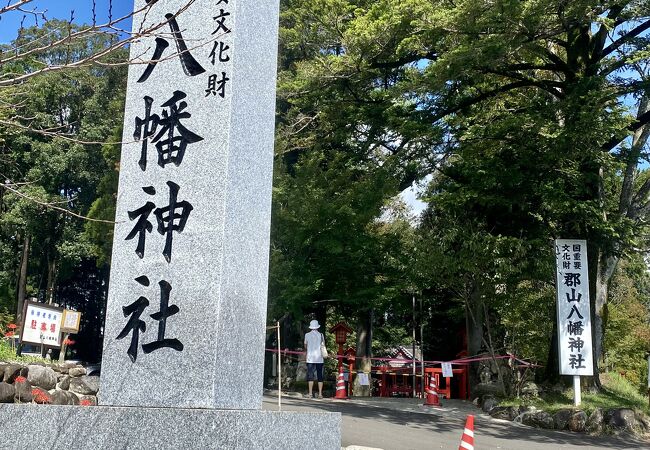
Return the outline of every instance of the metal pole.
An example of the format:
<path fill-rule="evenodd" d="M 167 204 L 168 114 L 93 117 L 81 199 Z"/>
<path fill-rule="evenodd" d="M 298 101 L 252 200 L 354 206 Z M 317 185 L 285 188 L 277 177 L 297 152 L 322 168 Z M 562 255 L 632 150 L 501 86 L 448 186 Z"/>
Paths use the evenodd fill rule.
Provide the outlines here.
<path fill-rule="evenodd" d="M 281 401 L 282 397 L 281 384 L 281 357 L 280 324 L 279 320 L 276 325 L 277 327 L 277 337 L 278 359 L 278 411 L 281 411 Z"/>
<path fill-rule="evenodd" d="M 581 402 L 581 395 L 580 376 L 578 375 L 574 375 L 573 377 L 574 393 L 574 406 L 579 406 Z"/>
<path fill-rule="evenodd" d="M 416 304 L 415 295 L 412 295 L 412 318 L 413 322 L 412 327 L 412 345 L 413 349 L 412 358 L 412 378 L 413 376 L 412 395 L 414 399 L 416 396 L 416 357 L 415 353 L 416 345 L 416 332 L 415 311 L 416 313 L 415 304 Z"/>
<path fill-rule="evenodd" d="M 424 364 L 423 345 L 424 347 L 423 340 L 423 297 L 421 292 L 420 294 L 420 318 L 419 316 L 420 322 L 420 341 L 421 359 L 420 357 L 421 365 L 421 398 L 424 398 Z"/>

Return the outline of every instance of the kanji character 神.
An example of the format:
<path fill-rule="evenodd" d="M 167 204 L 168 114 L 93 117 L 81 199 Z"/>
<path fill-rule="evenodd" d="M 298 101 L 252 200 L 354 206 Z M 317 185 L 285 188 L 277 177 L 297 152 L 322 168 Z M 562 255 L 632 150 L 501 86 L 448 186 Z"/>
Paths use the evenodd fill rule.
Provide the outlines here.
<path fill-rule="evenodd" d="M 142 259 L 144 257 L 145 247 L 145 238 L 147 232 L 151 233 L 153 227 L 152 223 L 147 219 L 154 209 L 156 205 L 150 201 L 141 207 L 135 210 L 128 212 L 129 219 L 132 221 L 138 219 L 134 227 L 124 240 L 131 240 L 138 234 L 138 242 L 135 253 Z M 153 186 L 142 187 L 144 192 L 150 195 L 155 195 L 156 192 Z"/>
<path fill-rule="evenodd" d="M 569 340 L 568 347 L 570 351 L 574 351 L 577 350 L 578 352 L 582 349 L 584 345 L 584 341 L 579 337 L 577 338 L 569 338 Z"/>

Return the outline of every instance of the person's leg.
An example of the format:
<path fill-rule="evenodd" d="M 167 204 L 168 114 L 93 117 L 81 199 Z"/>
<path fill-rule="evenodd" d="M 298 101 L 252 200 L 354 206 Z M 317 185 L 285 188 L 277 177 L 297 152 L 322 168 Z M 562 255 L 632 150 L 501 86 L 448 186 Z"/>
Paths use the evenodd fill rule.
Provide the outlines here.
<path fill-rule="evenodd" d="M 323 382 L 323 369 L 324 363 L 319 363 L 321 364 L 317 364 L 317 378 L 318 382 L 319 398 L 322 398 Z"/>
<path fill-rule="evenodd" d="M 316 368 L 314 364 L 312 363 L 307 363 L 307 369 L 308 391 L 308 396 L 312 398 L 313 392 L 313 387 L 314 381 L 316 378 Z"/>

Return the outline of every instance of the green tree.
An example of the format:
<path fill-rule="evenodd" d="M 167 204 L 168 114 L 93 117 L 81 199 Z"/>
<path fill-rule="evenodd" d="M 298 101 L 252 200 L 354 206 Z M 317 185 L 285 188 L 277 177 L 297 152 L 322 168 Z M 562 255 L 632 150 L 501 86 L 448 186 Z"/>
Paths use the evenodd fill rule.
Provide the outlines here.
<path fill-rule="evenodd" d="M 12 264 L 6 265 L 0 291 L 10 291 L 12 286 L 16 289 L 13 305 L 20 316 L 24 297 L 30 295 L 50 303 L 67 304 L 69 296 L 58 295 L 67 289 L 79 270 L 85 270 L 84 261 L 100 256 L 87 237 L 84 228 L 85 219 L 102 188 L 103 177 L 115 172 L 115 162 L 102 147 L 120 126 L 126 80 L 126 67 L 118 64 L 125 59 L 125 52 L 114 52 L 103 60 L 105 67 L 82 67 L 73 72 L 57 71 L 30 78 L 18 87 L 0 90 L 4 106 L 12 104 L 11 122 L 0 124 L 4 160 L 0 170 L 3 178 L 2 213 L 0 220 L 0 239 L 11 254 Z M 33 71 L 41 67 L 41 61 L 46 60 L 51 64 L 70 63 L 98 53 L 112 45 L 110 37 L 89 35 L 85 41 L 78 40 L 67 46 L 56 46 L 34 53 L 28 58 L 3 67 L 6 71 Z M 27 48 L 57 40 L 62 24 L 50 20 L 42 27 L 24 30 L 19 41 Z M 22 101 L 17 105 L 12 94 L 22 91 Z M 86 277 L 97 277 L 97 268 Z M 83 301 L 75 307 L 85 307 Z"/>
<path fill-rule="evenodd" d="M 447 180 L 434 186 L 432 197 L 445 194 L 463 210 L 458 216 L 479 248 L 498 249 L 497 255 L 509 255 L 521 248 L 545 260 L 536 266 L 520 255 L 515 272 L 497 261 L 489 263 L 490 251 L 483 252 L 485 264 L 468 271 L 482 279 L 482 290 L 492 296 L 502 271 L 507 270 L 511 288 L 526 280 L 548 283 L 553 237 L 581 237 L 589 240 L 596 356 L 600 354 L 609 281 L 620 257 L 632 251 L 643 234 L 650 186 L 639 182 L 639 164 L 647 150 L 647 54 L 648 4 L 641 1 L 594 1 L 448 2 L 398 1 L 361 2 L 324 0 L 317 2 L 288 2 L 283 16 L 288 25 L 282 47 L 287 49 L 281 88 L 280 152 L 285 159 L 296 162 L 300 155 L 328 145 L 364 162 L 379 158 L 387 170 L 398 177 L 400 189 L 429 170 L 439 173 Z"/>

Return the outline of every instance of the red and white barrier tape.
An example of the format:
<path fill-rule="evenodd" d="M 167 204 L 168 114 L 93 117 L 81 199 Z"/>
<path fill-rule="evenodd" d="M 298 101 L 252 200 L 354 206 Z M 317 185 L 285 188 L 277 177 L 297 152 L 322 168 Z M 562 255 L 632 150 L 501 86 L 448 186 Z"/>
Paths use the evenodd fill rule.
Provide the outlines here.
<path fill-rule="evenodd" d="M 472 362 L 483 361 L 497 359 L 509 359 L 511 358 L 524 366 L 537 367 L 542 367 L 542 366 L 524 361 L 513 355 L 507 354 L 505 355 L 501 355 L 484 357 L 472 356 L 449 361 L 431 360 L 420 361 L 416 359 L 416 363 L 434 365 L 445 363 L 450 363 L 453 365 L 467 365 Z M 414 361 L 411 359 L 375 357 L 367 358 L 375 361 L 396 362 L 400 362 L 405 363 Z M 281 354 L 286 355 L 305 355 L 305 352 L 299 351 L 281 350 Z M 332 358 L 343 359 L 348 359 L 355 360 L 356 356 L 333 355 Z M 267 352 L 278 353 L 278 349 L 265 349 Z"/>

